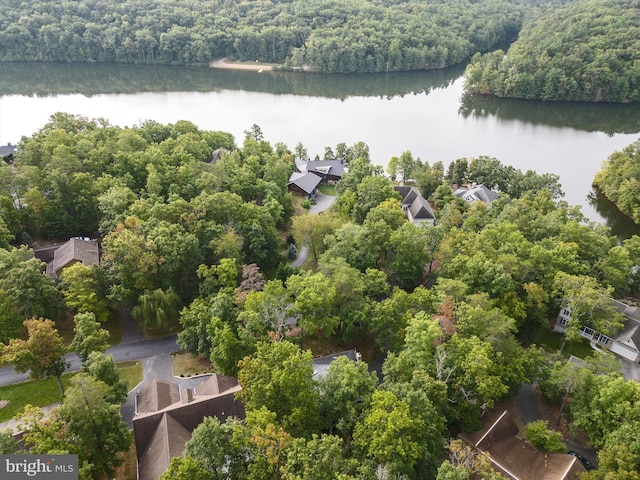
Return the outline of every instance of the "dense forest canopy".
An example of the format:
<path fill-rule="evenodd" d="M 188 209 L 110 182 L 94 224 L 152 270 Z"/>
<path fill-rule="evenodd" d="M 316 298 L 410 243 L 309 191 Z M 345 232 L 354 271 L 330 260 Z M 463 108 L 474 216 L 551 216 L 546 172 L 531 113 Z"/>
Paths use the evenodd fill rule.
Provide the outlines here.
<path fill-rule="evenodd" d="M 602 447 L 600 472 L 585 478 L 621 478 L 619 472 L 640 470 L 640 450 L 634 440 L 640 420 L 639 383 L 625 381 L 614 361 L 598 354 L 584 369 L 559 359 L 530 344 L 562 305 L 576 311 L 566 335 L 576 339 L 583 324 L 613 336 L 619 318 L 607 309 L 609 295 L 623 296 L 639 291 L 640 238 L 634 236 L 620 245 L 608 227 L 588 222 L 579 209 L 564 202 L 557 176 L 510 168 L 494 158 L 457 159 L 446 171 L 440 161 L 431 165 L 404 152 L 389 161 L 389 172 L 415 179 L 416 186 L 437 210 L 438 225 L 418 226 L 407 220 L 392 181 L 370 162 L 368 147 L 363 142 L 326 148 L 326 157 L 343 160 L 349 170 L 336 185 L 337 198 L 330 212 L 307 214 L 286 188 L 296 160 L 308 160 L 305 146 L 270 145 L 256 124 L 246 131 L 241 145 L 227 132 L 202 131 L 186 120 L 167 125 L 149 121 L 129 128 L 59 113 L 33 135 L 22 139 L 14 164 L 0 164 L 0 342 L 0 359 L 27 369 L 45 368 L 35 354 L 20 359 L 20 352 L 35 351 L 44 335 L 62 348 L 47 356 L 60 360 L 63 349 L 52 322 L 30 317 L 65 317 L 75 313 L 76 335 L 70 347 L 82 357 L 86 374 L 78 374 L 61 406 L 44 422 L 40 411 L 29 408 L 21 415 L 26 449 L 31 452 L 68 451 L 79 454 L 82 479 L 109 475 L 129 441 L 117 407 L 124 394 L 117 376 L 96 373 L 112 368 L 101 352 L 108 346 L 99 322 L 115 311 L 129 311 L 147 333 L 179 327 L 178 343 L 188 352 L 210 359 L 217 373 L 238 377 L 247 414 L 245 421 L 206 419 L 194 432 L 183 457 L 176 457 L 164 479 L 243 479 L 356 478 L 465 479 L 472 473 L 499 480 L 485 458 L 446 440 L 459 432 L 479 429 L 483 412 L 526 383 L 539 382 L 550 400 L 567 397 L 572 429 L 586 432 L 593 446 Z M 94 234 L 101 234 L 101 266 L 74 265 L 63 272 L 60 284 L 40 272 L 44 266 L 23 243 L 38 239 Z M 373 355 L 386 352 L 381 382 L 365 363 L 344 359 L 333 362 L 324 378 L 313 378 L 312 349 L 351 348 L 358 341 Z M 492 204 L 468 203 L 454 196 L 450 184 L 482 183 L 502 192 Z M 310 248 L 310 268 L 294 269 L 285 260 L 286 243 Z M 109 445 L 98 442 L 101 432 L 111 432 Z M 54 375 L 59 377 L 67 366 L 60 361 Z M 288 331 L 292 319 L 301 333 Z M 220 158 L 212 164 L 212 152 L 219 149 Z"/>
<path fill-rule="evenodd" d="M 594 183 L 607 198 L 616 205 L 619 210 L 632 219 L 636 224 L 640 224 L 640 139 L 621 151 L 615 152 L 604 162 L 601 169 L 594 178 Z"/>
<path fill-rule="evenodd" d="M 293 68 L 307 65 L 325 72 L 365 72 L 433 69 L 458 64 L 477 52 L 485 52 L 498 43 L 514 38 L 520 28 L 525 13 L 540 4 L 556 4 L 562 1 L 495 0 L 478 2 L 469 0 L 447 1 L 354 0 L 347 2 L 332 0 L 254 1 L 132 0 L 108 1 L 82 0 L 57 2 L 45 1 L 31 2 L 7 1 L 0 3 L 0 61 L 18 61 L 117 62 L 192 65 L 206 65 L 214 58 L 227 57 L 235 60 L 269 62 Z"/>
<path fill-rule="evenodd" d="M 537 20 L 524 25 L 516 42 L 512 44 L 507 53 L 500 51 L 475 56 L 466 71 L 466 89 L 473 93 L 529 99 L 599 102 L 640 102 L 640 2 L 636 0 L 577 0 L 564 8 L 551 10 Z"/>

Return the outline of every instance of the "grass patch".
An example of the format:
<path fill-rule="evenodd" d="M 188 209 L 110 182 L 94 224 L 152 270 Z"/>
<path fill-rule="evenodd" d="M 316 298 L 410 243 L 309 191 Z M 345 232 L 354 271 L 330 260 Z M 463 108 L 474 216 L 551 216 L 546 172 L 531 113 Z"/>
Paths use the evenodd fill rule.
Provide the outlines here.
<path fill-rule="evenodd" d="M 294 213 L 294 216 L 303 215 L 304 215 L 308 214 L 308 210 L 303 208 L 302 204 L 306 199 L 307 198 L 302 195 L 298 194 L 292 194 L 292 201 Z"/>
<path fill-rule="evenodd" d="M 527 343 L 536 344 L 542 347 L 549 353 L 555 353 L 559 351 L 564 341 L 564 334 L 541 328 L 527 334 Z M 594 351 L 586 340 L 579 340 L 577 341 L 568 341 L 565 346 L 562 353 L 563 357 L 568 358 L 572 355 L 583 359 L 591 355 Z"/>
<path fill-rule="evenodd" d="M 175 376 L 183 377 L 187 377 L 204 373 L 213 373 L 213 368 L 211 363 L 208 359 L 201 355 L 197 357 L 193 358 L 190 353 L 183 352 L 174 354 L 172 356 L 173 371 Z"/>
<path fill-rule="evenodd" d="M 318 189 L 322 194 L 326 195 L 337 196 L 337 192 L 336 191 L 335 186 L 326 184 L 319 184 Z"/>
<path fill-rule="evenodd" d="M 129 391 L 131 390 L 143 380 L 143 371 L 142 362 L 138 361 L 132 361 L 128 362 L 124 362 L 117 364 L 121 379 L 127 382 L 127 387 Z"/>
<path fill-rule="evenodd" d="M 4 422 L 13 418 L 28 404 L 39 407 L 44 407 L 61 401 L 61 396 L 58 384 L 56 378 L 46 378 L 48 379 L 33 380 L 16 384 L 0 387 L 0 400 L 7 400 L 11 403 L 0 410 L 0 422 Z M 65 390 L 69 388 L 71 380 L 76 373 L 62 375 L 62 380 Z"/>

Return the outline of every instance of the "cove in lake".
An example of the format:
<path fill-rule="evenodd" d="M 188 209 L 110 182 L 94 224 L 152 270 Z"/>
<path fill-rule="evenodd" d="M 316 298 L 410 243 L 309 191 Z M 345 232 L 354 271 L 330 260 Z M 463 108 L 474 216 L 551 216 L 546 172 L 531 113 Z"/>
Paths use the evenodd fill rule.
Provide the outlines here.
<path fill-rule="evenodd" d="M 51 114 L 60 111 L 94 118 L 101 117 L 116 125 L 131 126 L 149 119 L 164 123 L 187 119 L 203 129 L 229 131 L 241 142 L 245 130 L 255 123 L 261 126 L 266 139 L 273 143 L 281 141 L 291 148 L 301 141 L 312 156 L 323 155 L 325 146 L 362 141 L 369 145 L 373 163 L 386 166 L 390 158 L 408 150 L 426 162 L 442 161 L 446 165 L 457 158 L 489 155 L 517 168 L 559 174 L 568 203 L 581 205 L 588 218 L 615 226 L 629 221 L 624 217 L 611 220 L 611 211 L 601 207 L 590 186 L 594 175 L 608 155 L 637 140 L 640 129 L 640 108 L 636 105 L 608 105 L 549 103 L 465 96 L 463 90 L 462 67 L 440 71 L 361 75 L 338 75 L 267 72 L 262 73 L 161 66 L 8 63 L 0 66 L 0 144 L 18 141 L 24 135 L 30 135 L 45 124 Z"/>

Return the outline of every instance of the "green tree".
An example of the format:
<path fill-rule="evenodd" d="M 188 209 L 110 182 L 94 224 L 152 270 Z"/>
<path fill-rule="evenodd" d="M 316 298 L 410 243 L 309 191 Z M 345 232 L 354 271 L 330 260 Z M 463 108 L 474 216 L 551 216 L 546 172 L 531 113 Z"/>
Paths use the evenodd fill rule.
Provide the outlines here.
<path fill-rule="evenodd" d="M 61 291 L 66 305 L 76 313 L 85 312 L 91 312 L 100 323 L 105 321 L 109 316 L 109 311 L 106 299 L 101 296 L 97 272 L 94 268 L 77 263 L 64 269 L 61 275 Z"/>
<path fill-rule="evenodd" d="M 278 423 L 294 435 L 309 435 L 317 429 L 319 423 L 317 393 L 312 377 L 313 371 L 311 353 L 302 351 L 295 345 L 285 341 L 276 343 L 260 342 L 257 346 L 257 352 L 251 357 L 246 357 L 239 362 L 238 380 L 244 389 L 236 395 L 244 402 L 246 410 L 255 410 L 264 407 L 275 413 Z"/>
<path fill-rule="evenodd" d="M 173 289 L 169 288 L 168 290 L 157 289 L 147 293 L 142 294 L 139 298 L 138 303 L 132 310 L 132 314 L 141 325 L 143 331 L 148 332 L 155 330 L 160 330 L 178 322 L 178 315 L 180 299 Z"/>
<path fill-rule="evenodd" d="M 311 439 L 295 438 L 287 450 L 286 464 L 282 467 L 282 480 L 319 480 L 338 479 L 341 474 L 347 474 L 347 463 L 343 457 L 343 442 L 341 438 L 330 435 L 324 435 L 318 436 L 314 434 Z"/>
<path fill-rule="evenodd" d="M 307 273 L 300 275 L 293 275 L 287 279 L 287 289 L 293 299 L 293 307 L 290 312 L 298 317 L 297 324 L 306 332 L 315 333 L 321 331 L 327 336 L 332 336 L 339 323 L 339 318 L 337 314 L 337 291 L 330 279 L 321 273 Z"/>
<path fill-rule="evenodd" d="M 79 313 L 74 316 L 75 327 L 74 328 L 75 335 L 69 347 L 70 351 L 76 352 L 84 364 L 87 360 L 89 354 L 95 351 L 102 353 L 108 348 L 109 332 L 101 328 L 93 313 L 86 312 L 84 313 Z"/>
<path fill-rule="evenodd" d="M 159 477 L 159 480 L 210 480 L 213 478 L 210 472 L 200 465 L 198 461 L 190 457 L 173 457 L 168 469 Z"/>
<path fill-rule="evenodd" d="M 63 403 L 58 409 L 58 414 L 66 426 L 73 451 L 78 454 L 81 460 L 86 460 L 91 466 L 91 470 L 94 475 L 113 475 L 113 468 L 122 464 L 123 460 L 119 454 L 127 450 L 131 441 L 129 429 L 122 419 L 119 406 L 109 402 L 107 398 L 111 395 L 111 390 L 107 385 L 85 374 L 80 373 L 72 379 L 72 384 Z"/>
<path fill-rule="evenodd" d="M 219 419 L 215 417 L 205 417 L 203 422 L 199 424 L 193 432 L 191 438 L 185 446 L 185 456 L 196 461 L 198 465 L 206 470 L 210 478 L 240 479 L 246 475 L 246 460 L 243 456 L 243 451 L 234 443 L 234 429 L 240 428 L 236 421 L 229 419 L 224 423 L 220 423 Z"/>
<path fill-rule="evenodd" d="M 329 212 L 322 215 L 309 215 L 295 216 L 292 221 L 292 233 L 298 245 L 301 247 L 306 245 L 309 249 L 315 262 L 317 262 L 320 256 L 325 250 L 324 238 L 328 235 L 332 234 L 342 225 L 343 221 Z"/>
<path fill-rule="evenodd" d="M 121 379 L 119 370 L 112 356 L 103 353 L 98 351 L 93 351 L 88 356 L 83 366 L 83 370 L 94 379 L 105 383 L 111 389 L 111 393 L 105 398 L 110 402 L 118 404 L 126 400 L 129 387 L 125 381 Z"/>
<path fill-rule="evenodd" d="M 347 438 L 351 433 L 356 423 L 361 420 L 364 412 L 368 407 L 373 393 L 378 383 L 378 379 L 376 373 L 369 373 L 367 364 L 361 361 L 355 363 L 345 355 L 337 358 L 330 365 L 326 375 L 319 380 L 320 398 L 320 411 L 321 417 L 325 423 L 325 427 L 329 432 L 338 431 L 343 438 Z"/>
<path fill-rule="evenodd" d="M 353 446 L 366 458 L 372 459 L 379 464 L 388 466 L 391 475 L 404 474 L 410 474 L 422 455 L 421 438 L 424 422 L 422 418 L 411 415 L 407 404 L 397 399 L 391 392 L 378 391 L 373 394 L 371 407 L 361 422 L 356 425 L 353 435 Z"/>

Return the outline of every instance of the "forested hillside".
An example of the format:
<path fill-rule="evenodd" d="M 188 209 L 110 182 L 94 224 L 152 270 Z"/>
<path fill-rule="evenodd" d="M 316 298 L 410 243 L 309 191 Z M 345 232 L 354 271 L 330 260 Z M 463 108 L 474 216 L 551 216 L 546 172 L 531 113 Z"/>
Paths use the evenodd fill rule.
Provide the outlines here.
<path fill-rule="evenodd" d="M 517 41 L 513 43 L 506 54 L 502 50 L 474 57 L 466 72 L 466 89 L 473 93 L 528 99 L 580 101 L 591 102 L 640 102 L 640 2 L 636 0 L 577 0 L 565 8 L 549 11 L 537 20 L 524 25 Z"/>
<path fill-rule="evenodd" d="M 562 3 L 558 1 L 495 0 L 478 2 L 469 0 L 391 1 L 354 0 L 347 2 L 332 0 L 255 1 L 179 0 L 41 1 L 27 2 L 10 0 L 0 3 L 0 60 L 11 61 L 123 62 L 192 65 L 206 65 L 214 58 L 227 57 L 242 61 L 272 62 L 288 67 L 310 66 L 325 72 L 365 72 L 432 69 L 460 63 L 474 53 L 487 51 L 496 44 L 514 38 L 520 28 L 524 13 L 537 4 Z"/>
<path fill-rule="evenodd" d="M 635 223 L 640 224 L 640 139 L 621 151 L 613 153 L 603 164 L 601 169 L 594 178 L 594 183 L 610 201 L 614 203 L 621 212 L 632 218 Z"/>

